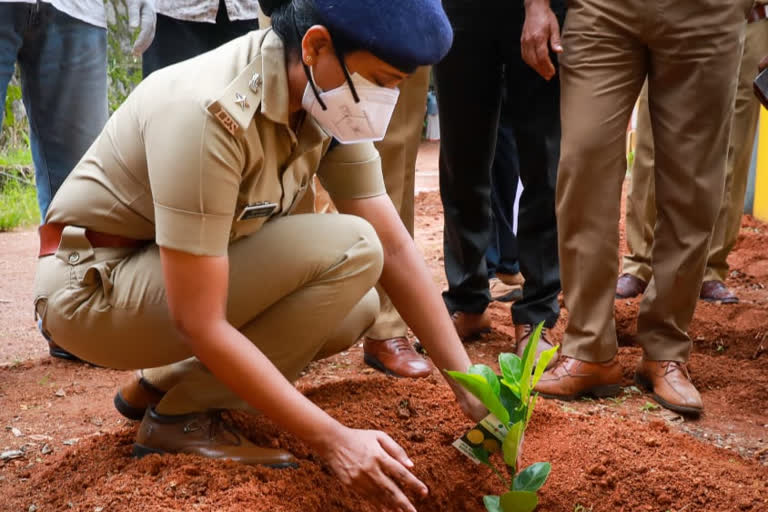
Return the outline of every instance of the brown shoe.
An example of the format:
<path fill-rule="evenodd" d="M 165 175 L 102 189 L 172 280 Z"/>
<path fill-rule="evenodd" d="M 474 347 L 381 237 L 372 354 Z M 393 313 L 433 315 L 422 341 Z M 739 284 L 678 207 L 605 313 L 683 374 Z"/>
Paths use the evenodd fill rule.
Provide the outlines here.
<path fill-rule="evenodd" d="M 700 299 L 709 302 L 719 302 L 725 304 L 739 303 L 738 297 L 721 281 L 715 280 L 709 280 L 702 283 L 700 294 Z"/>
<path fill-rule="evenodd" d="M 148 407 L 154 407 L 164 396 L 165 392 L 155 387 L 143 378 L 141 369 L 132 374 L 130 378 L 119 390 L 116 394 L 113 401 L 116 409 L 125 417 L 132 420 L 142 420 Z"/>
<path fill-rule="evenodd" d="M 511 274 L 496 272 L 496 277 L 501 281 L 506 284 L 510 286 L 516 286 L 523 287 L 525 280 L 520 272 L 514 273 L 516 274 Z"/>
<path fill-rule="evenodd" d="M 633 298 L 643 293 L 647 287 L 647 282 L 635 276 L 628 273 L 624 273 L 619 278 L 617 282 L 615 296 L 620 299 Z"/>
<path fill-rule="evenodd" d="M 635 380 L 638 385 L 651 391 L 653 399 L 666 408 L 682 414 L 686 414 L 698 416 L 703 408 L 703 403 L 700 395 L 691 382 L 689 373 L 685 364 L 675 361 L 651 361 L 643 359 L 636 370 Z"/>
<path fill-rule="evenodd" d="M 522 299 L 523 295 L 522 288 L 520 285 L 508 285 L 495 276 L 494 278 L 489 279 L 489 287 L 492 299 L 492 300 L 502 302 L 513 302 Z"/>
<path fill-rule="evenodd" d="M 415 351 L 413 346 L 406 337 L 398 337 L 382 340 L 365 337 L 363 346 L 365 363 L 374 368 L 388 374 L 400 377 L 417 378 L 429 376 L 432 370 L 430 363 Z"/>
<path fill-rule="evenodd" d="M 461 339 L 466 341 L 478 338 L 483 334 L 490 332 L 491 328 L 491 322 L 490 315 L 487 309 L 482 313 L 471 313 L 459 311 L 454 312 L 451 316 L 458 335 Z"/>
<path fill-rule="evenodd" d="M 521 358 L 523 357 L 525 349 L 532 334 L 535 328 L 535 326 L 531 324 L 525 324 L 521 325 L 515 325 L 515 335 L 517 343 L 516 354 Z M 536 364 L 542 351 L 548 350 L 554 347 L 548 336 L 548 329 L 543 327 L 536 349 Z M 545 369 L 549 369 L 553 367 L 557 359 L 557 355 L 554 356 Z"/>
<path fill-rule="evenodd" d="M 298 467 L 293 455 L 284 450 L 259 447 L 248 440 L 234 427 L 224 422 L 221 410 L 181 415 L 162 415 L 155 412 L 153 408 L 148 407 L 139 428 L 133 450 L 133 456 L 140 457 L 154 453 L 179 453 L 192 454 L 217 459 L 228 459 L 248 465 L 264 465 L 276 468 Z"/>
<path fill-rule="evenodd" d="M 622 370 L 615 358 L 605 363 L 595 363 L 583 361 L 566 356 L 560 355 L 554 367 L 546 371 L 534 389 L 544 398 L 551 398 L 570 401 L 585 395 L 591 395 L 598 398 L 613 396 L 619 393 L 622 376 Z"/>

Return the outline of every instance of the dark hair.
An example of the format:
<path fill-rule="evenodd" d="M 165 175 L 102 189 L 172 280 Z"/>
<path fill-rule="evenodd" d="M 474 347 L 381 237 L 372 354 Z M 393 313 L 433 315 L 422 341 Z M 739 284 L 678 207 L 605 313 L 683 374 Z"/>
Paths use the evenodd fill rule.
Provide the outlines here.
<path fill-rule="evenodd" d="M 260 0 L 259 4 L 263 12 L 271 18 L 272 28 L 283 42 L 287 55 L 297 56 L 301 54 L 301 42 L 304 35 L 311 26 L 322 25 L 328 28 L 336 52 L 340 57 L 352 51 L 362 49 L 361 45 L 331 30 L 318 14 L 314 6 L 313 0 Z"/>

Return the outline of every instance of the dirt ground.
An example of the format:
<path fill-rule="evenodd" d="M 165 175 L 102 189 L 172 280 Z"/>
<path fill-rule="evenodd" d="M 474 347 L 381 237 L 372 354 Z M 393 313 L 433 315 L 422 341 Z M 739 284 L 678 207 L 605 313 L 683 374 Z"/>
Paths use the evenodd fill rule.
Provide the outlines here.
<path fill-rule="evenodd" d="M 617 301 L 616 318 L 625 386 L 620 396 L 610 400 L 566 402 L 540 400 L 526 440 L 523 462 L 552 461 L 552 474 L 541 492 L 540 511 L 565 512 L 609 511 L 624 512 L 768 511 L 768 292 L 767 225 L 745 217 L 737 246 L 730 258 L 732 270 L 728 283 L 742 299 L 738 305 L 699 304 L 690 331 L 695 344 L 690 366 L 695 383 L 702 393 L 706 410 L 695 422 L 659 408 L 632 384 L 633 369 L 641 353 L 632 343 L 639 300 Z M 136 424 L 123 419 L 112 407 L 112 397 L 125 373 L 50 359 L 36 330 L 30 307 L 37 240 L 34 231 L 0 234 L 0 460 L 0 510 L 25 511 L 201 510 L 306 512 L 321 511 L 373 511 L 352 490 L 342 487 L 318 458 L 295 438 L 280 431 L 266 419 L 237 413 L 230 417 L 255 441 L 292 450 L 301 461 L 298 470 L 270 470 L 187 456 L 150 456 L 138 461 L 129 456 Z M 386 377 L 363 365 L 360 345 L 310 367 L 297 386 L 330 414 L 353 427 L 384 429 L 403 445 L 416 464 L 415 472 L 431 489 L 429 497 L 415 501 L 418 511 L 482 511 L 481 495 L 504 491 L 487 468 L 476 467 L 449 445 L 472 425 L 461 414 L 438 375 L 415 381 Z M 440 287 L 444 285 L 442 262 L 442 212 L 436 184 L 436 144 L 424 145 L 418 162 L 416 237 Z M 494 332 L 467 347 L 473 361 L 494 365 L 497 353 L 514 349 L 513 328 L 507 304 L 491 305 Z M 559 342 L 567 315 L 565 310 L 552 335 Z"/>

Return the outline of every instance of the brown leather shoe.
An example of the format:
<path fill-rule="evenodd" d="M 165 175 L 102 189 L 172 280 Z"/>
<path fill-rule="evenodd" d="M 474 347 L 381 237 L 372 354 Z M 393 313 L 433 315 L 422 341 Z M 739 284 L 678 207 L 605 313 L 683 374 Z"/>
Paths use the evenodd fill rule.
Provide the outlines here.
<path fill-rule="evenodd" d="M 519 272 L 512 274 L 496 272 L 496 277 L 501 281 L 506 284 L 510 286 L 516 286 L 523 287 L 525 280 L 521 273 Z"/>
<path fill-rule="evenodd" d="M 80 358 L 68 351 L 64 349 L 52 341 L 48 339 L 49 355 L 52 357 L 74 362 L 84 362 Z"/>
<path fill-rule="evenodd" d="M 155 387 L 143 378 L 141 369 L 132 374 L 130 378 L 118 391 L 115 396 L 113 401 L 116 409 L 125 417 L 132 420 L 142 420 L 148 407 L 154 407 L 164 396 L 165 392 Z"/>
<path fill-rule="evenodd" d="M 619 393 L 622 376 L 621 368 L 615 358 L 605 363 L 595 363 L 583 361 L 566 356 L 560 355 L 557 362 L 552 369 L 546 371 L 534 389 L 544 398 L 551 398 L 569 401 L 587 395 L 591 395 L 598 398 L 613 396 Z"/>
<path fill-rule="evenodd" d="M 675 361 L 654 361 L 642 360 L 637 368 L 635 376 L 636 383 L 652 392 L 652 397 L 661 405 L 666 408 L 682 414 L 686 414 L 698 416 L 703 408 L 703 403 L 699 393 L 690 381 L 690 375 L 685 364 Z"/>
<path fill-rule="evenodd" d="M 139 428 L 133 450 L 133 456 L 140 457 L 154 453 L 187 453 L 217 459 L 228 459 L 248 465 L 264 465 L 276 468 L 298 467 L 294 456 L 285 450 L 258 447 L 248 440 L 234 427 L 224 422 L 221 410 L 181 415 L 162 415 L 155 412 L 153 408 L 148 407 Z"/>
<path fill-rule="evenodd" d="M 461 339 L 466 341 L 478 338 L 483 334 L 490 332 L 491 328 L 491 322 L 490 315 L 487 309 L 482 313 L 471 313 L 459 311 L 454 312 L 451 316 L 458 335 Z"/>
<path fill-rule="evenodd" d="M 432 370 L 430 363 L 415 351 L 413 346 L 406 337 L 398 337 L 382 340 L 365 337 L 363 346 L 365 363 L 374 368 L 388 374 L 400 377 L 417 378 L 429 376 Z"/>
<path fill-rule="evenodd" d="M 523 357 L 525 349 L 534 330 L 535 326 L 531 324 L 524 324 L 522 325 L 515 325 L 515 335 L 517 343 L 515 353 L 521 358 Z M 536 349 L 536 362 L 537 364 L 540 354 L 544 351 L 553 348 L 554 346 L 548 336 L 548 329 L 543 327 Z M 545 369 L 549 369 L 553 367 L 557 359 L 557 355 L 554 356 Z"/>
<path fill-rule="evenodd" d="M 624 273 L 619 278 L 617 282 L 615 296 L 618 298 L 623 299 L 635 297 L 643 293 L 647 287 L 647 282 L 635 276 L 628 273 Z"/>
<path fill-rule="evenodd" d="M 520 285 L 510 285 L 505 283 L 500 279 L 496 277 L 489 279 L 489 287 L 492 299 L 492 300 L 502 302 L 513 302 L 522 299 L 523 295 L 522 288 Z"/>
<path fill-rule="evenodd" d="M 725 304 L 739 303 L 738 297 L 721 281 L 715 280 L 709 280 L 702 283 L 700 294 L 700 299 L 709 302 L 719 302 Z"/>

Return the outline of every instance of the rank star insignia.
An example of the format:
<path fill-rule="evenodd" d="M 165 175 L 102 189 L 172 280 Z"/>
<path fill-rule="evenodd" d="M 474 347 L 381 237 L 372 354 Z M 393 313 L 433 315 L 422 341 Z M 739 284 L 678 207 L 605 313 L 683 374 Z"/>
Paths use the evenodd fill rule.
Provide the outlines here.
<path fill-rule="evenodd" d="M 250 107 L 250 106 L 245 96 L 237 92 L 235 94 L 235 103 L 239 105 L 243 111 L 244 110 L 245 110 Z"/>

